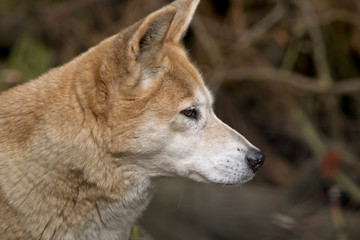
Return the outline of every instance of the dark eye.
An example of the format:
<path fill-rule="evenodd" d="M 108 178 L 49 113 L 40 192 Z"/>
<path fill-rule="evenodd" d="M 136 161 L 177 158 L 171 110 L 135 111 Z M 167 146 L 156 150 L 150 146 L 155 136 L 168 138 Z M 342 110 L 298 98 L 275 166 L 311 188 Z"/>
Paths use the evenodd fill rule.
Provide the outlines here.
<path fill-rule="evenodd" d="M 183 114 L 183 115 L 189 118 L 196 119 L 198 119 L 198 112 L 196 108 L 192 107 L 191 107 L 189 108 L 188 108 L 180 112 Z"/>

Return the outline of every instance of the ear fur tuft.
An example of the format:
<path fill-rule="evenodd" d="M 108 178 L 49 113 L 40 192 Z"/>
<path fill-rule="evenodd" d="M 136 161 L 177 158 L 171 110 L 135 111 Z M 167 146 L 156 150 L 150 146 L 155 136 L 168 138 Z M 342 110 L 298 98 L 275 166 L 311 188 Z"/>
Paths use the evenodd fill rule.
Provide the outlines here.
<path fill-rule="evenodd" d="M 145 18 L 136 31 L 130 39 L 129 44 L 129 49 L 130 61 L 137 61 L 143 57 L 146 53 L 150 53 L 160 50 L 163 45 L 168 32 L 176 12 L 176 7 L 169 5 L 151 14 Z"/>
<path fill-rule="evenodd" d="M 159 60 L 166 41 L 179 43 L 186 32 L 189 25 L 200 0 L 178 0 L 152 13 L 138 22 L 124 30 L 106 42 L 112 42 L 103 58 L 97 82 L 97 101 L 102 104 L 106 102 L 113 93 L 117 93 L 119 88 L 130 89 L 140 85 L 146 87 L 152 84 L 152 80 L 156 77 L 159 72 Z"/>
<path fill-rule="evenodd" d="M 167 33 L 170 27 L 176 12 L 176 7 L 169 5 L 161 9 L 152 13 L 143 19 L 122 31 L 116 35 L 104 41 L 99 47 L 104 46 L 108 46 L 106 53 L 103 57 L 99 72 L 99 76 L 96 81 L 97 87 L 97 100 L 101 105 L 109 100 L 111 93 L 116 93 L 119 86 L 126 88 L 130 88 L 136 85 L 141 79 L 143 69 L 147 67 L 148 63 L 155 58 L 163 47 Z"/>

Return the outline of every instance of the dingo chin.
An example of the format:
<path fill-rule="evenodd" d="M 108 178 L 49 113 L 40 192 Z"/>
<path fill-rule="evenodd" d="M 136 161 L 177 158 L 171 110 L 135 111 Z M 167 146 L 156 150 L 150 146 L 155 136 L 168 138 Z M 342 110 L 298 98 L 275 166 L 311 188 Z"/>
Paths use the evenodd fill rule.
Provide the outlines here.
<path fill-rule="evenodd" d="M 151 197 L 152 181 L 158 177 L 167 176 L 181 176 L 204 182 L 227 184 L 243 183 L 251 179 L 264 161 L 264 155 L 241 135 L 220 121 L 212 110 L 213 99 L 196 68 L 189 60 L 180 42 L 189 25 L 199 0 L 177 0 L 173 4 L 166 6 L 99 44 L 70 62 L 52 70 L 38 78 L 1 94 L 0 101 L 0 239 L 128 239 L 131 225 L 145 208 Z"/>

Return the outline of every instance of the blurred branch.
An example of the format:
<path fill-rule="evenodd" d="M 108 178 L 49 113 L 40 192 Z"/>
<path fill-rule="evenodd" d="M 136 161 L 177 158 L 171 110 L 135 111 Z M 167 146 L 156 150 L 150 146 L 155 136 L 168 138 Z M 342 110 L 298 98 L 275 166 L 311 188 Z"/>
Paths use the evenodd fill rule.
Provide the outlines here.
<path fill-rule="evenodd" d="M 360 203 L 360 188 L 343 172 L 339 170 L 336 175 L 335 178 L 336 182 L 340 185 L 342 189 L 350 195 L 352 199 L 358 203 Z"/>
<path fill-rule="evenodd" d="M 236 43 L 237 49 L 238 50 L 240 50 L 251 45 L 254 41 L 267 32 L 277 23 L 281 20 L 286 13 L 288 8 L 288 6 L 284 1 L 280 0 L 278 0 L 276 5 L 275 6 L 271 11 L 271 12 L 264 17 L 256 24 L 247 31 L 243 32 L 239 38 Z"/>
<path fill-rule="evenodd" d="M 349 144 L 343 141 L 337 141 L 336 143 L 335 141 L 332 147 L 342 156 L 342 161 L 353 168 L 353 170 L 360 172 L 360 161 L 358 160 L 358 156 L 352 152 L 349 148 Z"/>
<path fill-rule="evenodd" d="M 298 6 L 298 7 L 302 12 L 305 21 L 308 27 L 309 34 L 312 41 L 313 45 L 314 60 L 319 78 L 321 83 L 328 86 L 331 82 L 331 74 L 329 66 L 327 59 L 325 43 L 318 19 L 314 9 L 310 1 L 308 0 L 293 0 L 293 3 Z"/>
<path fill-rule="evenodd" d="M 287 10 L 287 6 L 283 0 L 278 0 L 276 5 L 269 14 L 264 17 L 260 21 L 247 31 L 243 32 L 239 38 L 233 46 L 232 56 L 225 57 L 221 50 L 219 43 L 215 39 L 209 32 L 203 18 L 199 17 L 195 17 L 192 23 L 193 31 L 196 37 L 201 43 L 208 55 L 211 63 L 217 70 L 214 71 L 212 76 L 209 82 L 212 83 L 214 88 L 217 88 L 221 81 L 225 76 L 223 69 L 236 57 L 238 52 L 252 44 L 255 40 L 267 32 L 286 14 Z"/>
<path fill-rule="evenodd" d="M 224 58 L 218 43 L 216 41 L 209 33 L 204 23 L 202 18 L 198 17 L 195 17 L 192 22 L 191 26 L 194 30 L 193 32 L 198 40 L 198 41 L 202 43 L 202 46 L 208 55 L 210 61 L 213 66 L 217 66 L 219 63 L 223 62 L 223 58 Z"/>
<path fill-rule="evenodd" d="M 197 17 L 195 17 L 192 22 L 192 27 L 194 31 L 195 36 L 201 44 L 201 45 L 204 49 L 204 52 L 206 52 L 210 61 L 211 65 L 220 69 L 222 68 L 222 65 L 225 61 L 224 56 L 219 45 L 214 38 L 210 35 L 201 18 Z M 214 73 L 209 80 L 210 85 L 211 83 L 211 87 L 214 91 L 216 89 L 220 86 L 221 82 L 220 80 L 224 77 L 221 71 L 214 71 Z"/>
<path fill-rule="evenodd" d="M 252 81 L 272 83 L 277 83 L 285 85 L 301 91 L 308 94 L 333 94 L 331 95 L 340 94 L 354 94 L 360 92 L 360 79 L 357 78 L 340 80 L 328 86 L 318 83 L 315 78 L 312 78 L 302 75 L 290 71 L 272 68 L 239 68 L 233 69 L 224 70 L 223 75 L 224 77 L 223 82 Z"/>
<path fill-rule="evenodd" d="M 345 221 L 341 207 L 341 190 L 338 185 L 333 185 L 330 189 L 328 193 L 329 196 L 328 196 L 330 204 L 330 211 L 332 222 L 334 226 L 337 233 L 337 240 L 346 240 L 348 239 L 346 234 L 344 230 Z"/>
<path fill-rule="evenodd" d="M 302 134 L 304 139 L 307 144 L 312 150 L 318 161 L 320 160 L 323 154 L 327 147 L 320 133 L 316 128 L 308 115 L 304 110 L 304 109 L 299 106 L 295 105 L 291 100 L 287 102 L 293 118 L 294 118 L 298 125 L 299 129 Z"/>
<path fill-rule="evenodd" d="M 318 12 L 318 16 L 314 17 L 320 21 L 316 23 L 310 15 L 308 19 L 311 21 L 304 23 L 299 22 L 299 29 L 303 30 L 305 28 L 312 27 L 316 24 L 320 24 L 322 25 L 326 24 L 330 24 L 337 21 L 342 22 L 344 22 L 352 25 L 358 28 L 360 28 L 360 20 L 359 16 L 355 13 L 344 9 L 339 9 L 333 10 L 335 9 L 331 9 L 323 12 Z"/>
<path fill-rule="evenodd" d="M 215 38 L 219 38 L 229 40 L 230 40 L 232 44 L 244 30 L 245 29 L 240 29 L 236 27 L 229 25 L 225 24 L 214 19 L 213 18 L 198 14 L 199 15 L 195 15 L 192 24 L 198 19 L 200 19 L 200 20 L 205 27 L 209 34 Z"/>
<path fill-rule="evenodd" d="M 253 26 L 247 30 L 230 27 L 226 25 L 219 23 L 210 18 L 196 16 L 193 22 L 193 26 L 197 29 L 201 31 L 199 32 L 193 32 L 197 35 L 201 35 L 200 33 L 205 31 L 211 32 L 211 34 L 206 34 L 210 39 L 214 35 L 227 38 L 237 38 L 233 44 L 237 51 L 247 47 L 252 44 L 260 37 L 265 34 L 276 24 L 283 18 L 286 13 L 288 9 L 288 5 L 282 0 L 278 0 L 277 3 L 273 9 L 257 23 Z M 214 26 L 216 26 L 217 31 L 214 30 Z"/>

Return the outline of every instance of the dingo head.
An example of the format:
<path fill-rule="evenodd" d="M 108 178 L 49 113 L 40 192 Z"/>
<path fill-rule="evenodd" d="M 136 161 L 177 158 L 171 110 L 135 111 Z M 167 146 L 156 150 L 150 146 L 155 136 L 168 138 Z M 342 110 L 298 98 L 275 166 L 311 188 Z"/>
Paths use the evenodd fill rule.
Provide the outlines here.
<path fill-rule="evenodd" d="M 136 166 L 138 172 L 149 177 L 162 176 L 183 176 L 200 181 L 228 184 L 241 183 L 250 180 L 263 163 L 265 158 L 261 151 L 252 145 L 241 135 L 226 125 L 217 118 L 212 110 L 213 98 L 204 84 L 201 76 L 196 68 L 189 60 L 180 42 L 188 27 L 199 0 L 179 0 L 157 11 L 116 35 L 113 39 L 103 58 L 102 63 L 97 81 L 96 106 L 94 110 L 105 129 L 102 129 L 105 148 L 114 158 L 116 162 L 129 166 Z"/>

